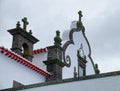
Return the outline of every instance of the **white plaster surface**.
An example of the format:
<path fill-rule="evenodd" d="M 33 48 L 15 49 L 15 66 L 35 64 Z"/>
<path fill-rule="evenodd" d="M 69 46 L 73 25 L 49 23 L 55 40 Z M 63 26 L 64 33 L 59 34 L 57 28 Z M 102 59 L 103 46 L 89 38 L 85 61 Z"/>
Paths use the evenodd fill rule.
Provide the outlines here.
<path fill-rule="evenodd" d="M 46 65 L 42 62 L 45 61 L 47 60 L 47 52 L 43 53 L 42 53 L 34 55 L 32 63 L 46 71 Z"/>
<path fill-rule="evenodd" d="M 0 89 L 11 88 L 13 84 L 13 80 L 17 81 L 25 85 L 32 84 L 36 83 L 45 82 L 45 77 L 40 74 L 38 74 L 38 73 L 23 65 L 17 62 L 10 58 L 9 58 L 3 54 L 0 53 Z"/>

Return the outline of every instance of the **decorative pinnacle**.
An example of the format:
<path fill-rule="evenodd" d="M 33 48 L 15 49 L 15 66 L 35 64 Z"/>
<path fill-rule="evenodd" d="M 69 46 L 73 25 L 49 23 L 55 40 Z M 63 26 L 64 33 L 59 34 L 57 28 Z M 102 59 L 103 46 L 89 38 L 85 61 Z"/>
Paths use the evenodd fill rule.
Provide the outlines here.
<path fill-rule="evenodd" d="M 23 28 L 26 32 L 27 25 L 30 23 L 28 22 L 26 17 L 25 16 L 22 20 L 23 24 Z"/>
<path fill-rule="evenodd" d="M 79 20 L 81 23 L 81 18 L 83 17 L 82 12 L 83 11 L 80 11 L 78 12 L 79 16 Z"/>
<path fill-rule="evenodd" d="M 74 67 L 74 78 L 78 77 L 77 76 L 76 67 Z"/>
<path fill-rule="evenodd" d="M 29 30 L 29 34 L 32 34 L 32 30 Z"/>
<path fill-rule="evenodd" d="M 100 71 L 98 67 L 98 64 L 95 64 L 94 69 L 95 69 L 95 73 L 98 74 L 100 73 Z"/>
<path fill-rule="evenodd" d="M 79 11 L 78 13 L 79 15 L 79 19 L 77 23 L 77 28 L 80 29 L 81 29 L 83 25 L 82 24 L 81 18 L 83 17 L 82 12 L 83 11 Z"/>
<path fill-rule="evenodd" d="M 61 46 L 61 43 L 62 39 L 60 37 L 60 33 L 58 29 L 56 32 L 56 37 L 54 39 L 54 44 L 60 46 Z"/>
<path fill-rule="evenodd" d="M 20 28 L 20 22 L 18 21 L 16 25 L 16 28 Z"/>

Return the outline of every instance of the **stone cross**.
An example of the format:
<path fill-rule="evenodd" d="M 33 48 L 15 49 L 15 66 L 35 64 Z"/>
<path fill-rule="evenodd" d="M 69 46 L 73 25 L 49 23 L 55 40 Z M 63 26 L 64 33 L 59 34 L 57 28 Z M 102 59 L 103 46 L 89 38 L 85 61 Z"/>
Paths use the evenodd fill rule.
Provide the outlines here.
<path fill-rule="evenodd" d="M 81 17 L 83 17 L 82 12 L 83 11 L 80 11 L 78 12 L 79 16 L 79 21 L 81 21 Z"/>
<path fill-rule="evenodd" d="M 25 16 L 22 20 L 23 24 L 23 28 L 26 32 L 27 25 L 30 23 L 28 22 L 26 17 Z"/>

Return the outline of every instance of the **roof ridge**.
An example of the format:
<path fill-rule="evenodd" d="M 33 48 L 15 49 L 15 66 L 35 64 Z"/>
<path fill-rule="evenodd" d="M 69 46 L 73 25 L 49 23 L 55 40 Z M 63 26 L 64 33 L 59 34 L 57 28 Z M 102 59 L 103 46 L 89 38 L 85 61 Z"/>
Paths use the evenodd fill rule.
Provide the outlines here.
<path fill-rule="evenodd" d="M 38 54 L 47 52 L 47 49 L 45 48 L 41 48 L 39 49 L 33 50 L 33 55 L 37 55 Z"/>
<path fill-rule="evenodd" d="M 38 67 L 30 62 L 26 59 L 19 55 L 3 47 L 0 47 L 0 53 L 1 53 L 10 58 L 17 62 L 18 62 L 23 65 L 26 66 L 31 69 L 44 76 L 49 77 L 51 74 L 48 72 Z"/>

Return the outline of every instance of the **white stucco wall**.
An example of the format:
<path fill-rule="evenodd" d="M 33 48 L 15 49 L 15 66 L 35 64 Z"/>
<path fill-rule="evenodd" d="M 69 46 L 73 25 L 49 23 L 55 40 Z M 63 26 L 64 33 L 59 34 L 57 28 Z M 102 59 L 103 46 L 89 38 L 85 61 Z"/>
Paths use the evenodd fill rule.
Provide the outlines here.
<path fill-rule="evenodd" d="M 120 91 L 120 75 L 118 76 L 113 76 L 101 78 L 94 79 L 84 80 L 71 82 L 58 84 L 43 86 L 29 89 L 19 90 L 20 91 Z"/>
<path fill-rule="evenodd" d="M 42 62 L 47 60 L 47 52 L 43 52 L 45 53 L 42 53 L 34 55 L 32 63 L 41 68 L 44 70 L 46 70 L 46 65 Z"/>
<path fill-rule="evenodd" d="M 0 89 L 11 88 L 13 84 L 13 80 L 17 81 L 25 85 L 32 84 L 36 83 L 45 82 L 45 77 L 32 70 L 25 66 L 17 62 L 10 58 L 9 58 L 6 56 L 0 53 Z"/>

